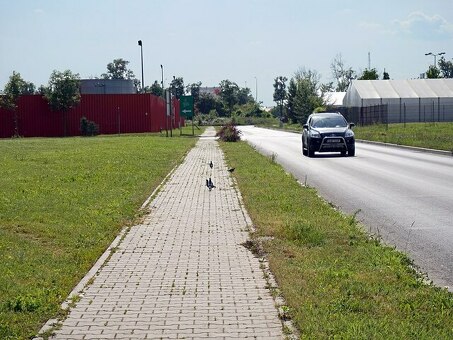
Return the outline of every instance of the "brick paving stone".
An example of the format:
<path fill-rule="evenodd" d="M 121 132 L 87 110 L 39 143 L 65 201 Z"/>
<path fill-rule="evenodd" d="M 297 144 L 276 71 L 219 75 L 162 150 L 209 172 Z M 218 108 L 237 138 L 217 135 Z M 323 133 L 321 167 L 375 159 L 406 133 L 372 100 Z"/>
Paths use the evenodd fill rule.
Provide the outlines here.
<path fill-rule="evenodd" d="M 261 270 L 259 260 L 241 244 L 247 240 L 250 220 L 242 205 L 221 151 L 214 137 L 215 131 L 210 127 L 186 157 L 184 161 L 173 173 L 150 204 L 146 215 L 141 223 L 131 228 L 110 258 L 98 272 L 93 283 L 87 286 L 81 299 L 71 311 L 60 329 L 55 332 L 54 339 L 108 338 L 112 339 L 207 338 L 257 338 L 284 339 L 281 322 Z M 206 180 L 210 177 L 216 187 L 210 191 L 206 186 Z M 214 164 L 213 168 L 208 167 L 211 160 Z"/>

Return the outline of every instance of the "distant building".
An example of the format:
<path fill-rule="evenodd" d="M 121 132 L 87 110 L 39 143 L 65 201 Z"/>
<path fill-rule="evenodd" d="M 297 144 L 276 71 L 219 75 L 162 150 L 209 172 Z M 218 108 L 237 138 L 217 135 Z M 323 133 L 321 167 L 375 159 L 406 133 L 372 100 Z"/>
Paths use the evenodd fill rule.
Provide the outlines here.
<path fill-rule="evenodd" d="M 388 114 L 388 122 L 392 123 L 405 121 L 409 122 L 436 121 L 453 121 L 453 79 L 444 79 L 422 79 L 400 80 L 353 80 L 347 91 L 343 101 L 344 106 L 350 108 L 354 107 L 361 108 L 386 105 Z"/>
<path fill-rule="evenodd" d="M 339 107 L 343 106 L 343 100 L 346 94 L 346 92 L 326 92 L 325 94 L 324 92 L 323 98 L 327 106 L 332 107 Z"/>
<path fill-rule="evenodd" d="M 133 80 L 119 79 L 82 79 L 80 82 L 80 90 L 81 94 L 133 94 L 137 93 Z"/>
<path fill-rule="evenodd" d="M 200 95 L 205 94 L 209 94 L 213 96 L 217 96 L 219 95 L 221 90 L 220 87 L 200 87 Z"/>

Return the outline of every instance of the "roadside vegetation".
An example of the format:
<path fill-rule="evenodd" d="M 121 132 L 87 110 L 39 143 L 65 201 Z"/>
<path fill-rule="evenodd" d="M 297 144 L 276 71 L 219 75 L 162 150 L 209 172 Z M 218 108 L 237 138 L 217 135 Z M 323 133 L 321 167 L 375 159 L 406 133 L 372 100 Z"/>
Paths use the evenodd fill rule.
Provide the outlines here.
<path fill-rule="evenodd" d="M 336 338 L 343 339 L 453 339 L 453 295 L 445 290 L 425 283 L 424 278 L 416 272 L 409 258 L 392 248 L 382 245 L 378 236 L 367 235 L 353 216 L 345 216 L 319 197 L 314 189 L 301 186 L 294 177 L 288 174 L 275 162 L 275 158 L 262 156 L 245 142 L 235 143 L 221 143 L 229 166 L 237 168 L 234 173 L 246 207 L 257 230 L 252 236 L 256 249 L 261 247 L 267 256 L 271 270 L 275 276 L 288 308 L 286 314 L 291 317 L 303 338 L 312 339 Z"/>
<path fill-rule="evenodd" d="M 2 173 L 0 180 L 0 339 L 23 339 L 33 337 L 46 321 L 60 313 L 60 305 L 79 281 L 113 240 L 122 228 L 137 220 L 139 207 L 175 165 L 181 162 L 184 156 L 195 144 L 197 138 L 181 137 L 176 130 L 172 139 L 162 134 L 85 137 L 57 139 L 41 138 L 0 140 L 0 161 Z M 192 135 L 192 127 L 186 127 L 184 133 Z"/>
<path fill-rule="evenodd" d="M 388 126 L 381 124 L 366 126 L 357 126 L 353 128 L 357 139 L 361 139 L 395 144 L 419 147 L 449 151 L 453 152 L 453 123 L 449 122 L 417 123 L 395 124 L 389 124 Z"/>

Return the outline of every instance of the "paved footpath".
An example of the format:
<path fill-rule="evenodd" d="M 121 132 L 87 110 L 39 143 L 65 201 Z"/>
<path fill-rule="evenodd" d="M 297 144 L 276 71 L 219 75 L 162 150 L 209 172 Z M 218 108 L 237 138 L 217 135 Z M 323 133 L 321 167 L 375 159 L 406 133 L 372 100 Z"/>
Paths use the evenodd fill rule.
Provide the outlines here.
<path fill-rule="evenodd" d="M 259 260 L 241 244 L 247 240 L 250 220 L 240 201 L 239 197 L 225 163 L 223 154 L 214 138 L 214 131 L 211 127 L 189 153 L 182 165 L 178 167 L 151 203 L 143 223 L 132 227 L 109 260 L 97 273 L 92 284 L 87 286 L 81 299 L 71 311 L 60 330 L 56 331 L 55 339 L 105 339 L 216 338 L 238 338 L 283 339 L 282 328 L 274 302 L 266 286 Z M 206 180 L 210 176 L 215 186 L 210 192 L 206 186 Z M 211 160 L 214 165 L 212 169 L 208 166 Z"/>

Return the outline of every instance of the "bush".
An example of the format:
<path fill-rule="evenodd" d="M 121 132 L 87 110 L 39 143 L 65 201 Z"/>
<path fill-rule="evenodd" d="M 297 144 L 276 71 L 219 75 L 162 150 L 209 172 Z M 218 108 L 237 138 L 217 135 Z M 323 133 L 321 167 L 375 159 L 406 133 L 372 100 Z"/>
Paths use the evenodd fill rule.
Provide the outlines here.
<path fill-rule="evenodd" d="M 240 135 L 241 133 L 234 124 L 235 123 L 230 123 L 221 127 L 221 128 L 217 134 L 216 134 L 220 139 L 221 140 L 225 142 L 236 142 L 240 140 Z"/>
<path fill-rule="evenodd" d="M 82 135 L 85 136 L 94 136 L 99 134 L 99 127 L 95 122 L 91 121 L 89 121 L 86 117 L 82 117 L 80 121 L 80 130 Z"/>

